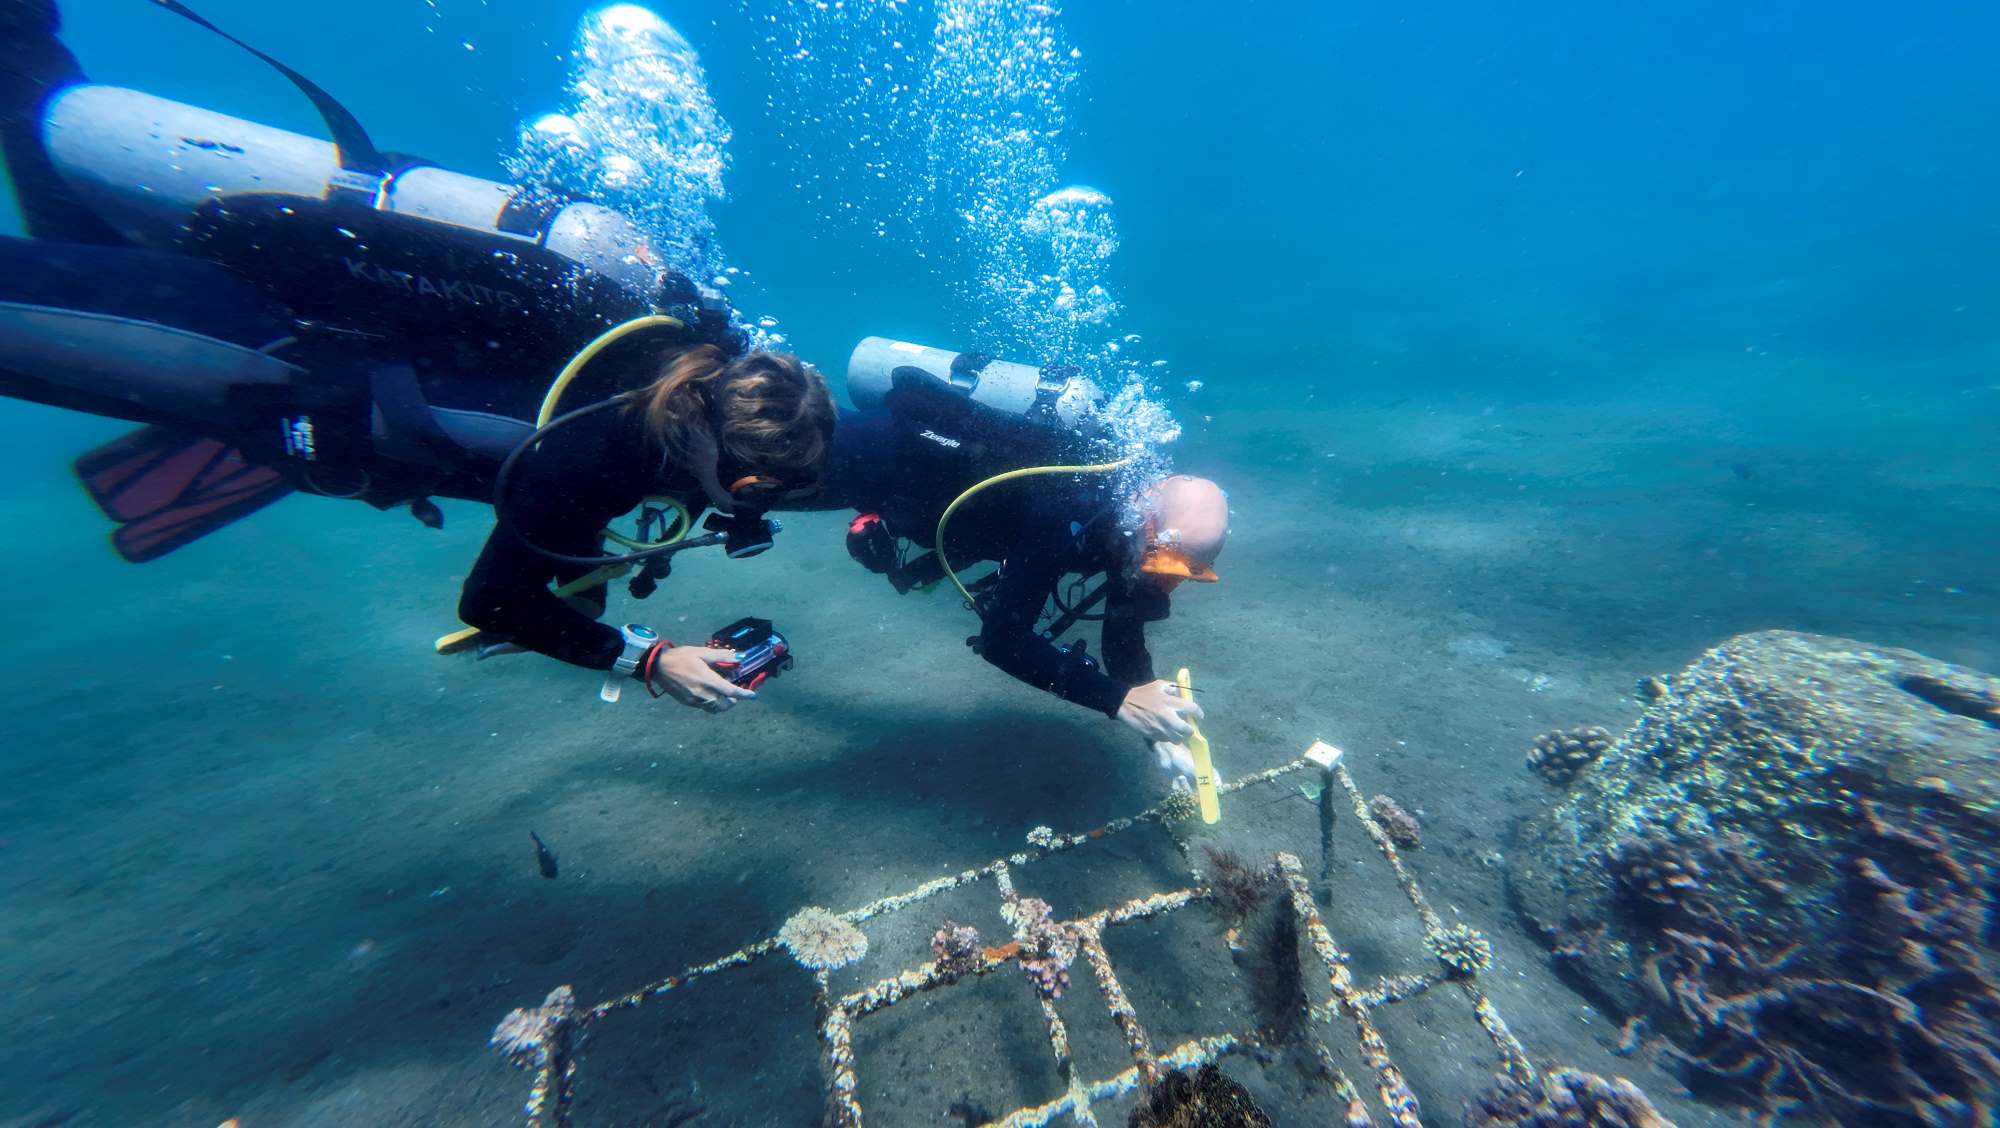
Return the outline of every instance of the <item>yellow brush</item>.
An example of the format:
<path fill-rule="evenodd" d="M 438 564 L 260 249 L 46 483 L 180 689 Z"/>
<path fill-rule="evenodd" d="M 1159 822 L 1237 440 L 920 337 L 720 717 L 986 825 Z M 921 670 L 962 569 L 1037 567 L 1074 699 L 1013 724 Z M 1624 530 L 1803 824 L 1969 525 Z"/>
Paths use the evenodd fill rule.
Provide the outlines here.
<path fill-rule="evenodd" d="M 1195 768 L 1195 790 L 1202 822 L 1212 825 L 1219 821 L 1219 800 L 1209 744 L 1199 729 L 1190 722 L 1192 730 L 1186 740 Z M 1193 702 L 1190 671 L 1183 667 L 1177 674 L 1179 692 L 1183 700 Z"/>

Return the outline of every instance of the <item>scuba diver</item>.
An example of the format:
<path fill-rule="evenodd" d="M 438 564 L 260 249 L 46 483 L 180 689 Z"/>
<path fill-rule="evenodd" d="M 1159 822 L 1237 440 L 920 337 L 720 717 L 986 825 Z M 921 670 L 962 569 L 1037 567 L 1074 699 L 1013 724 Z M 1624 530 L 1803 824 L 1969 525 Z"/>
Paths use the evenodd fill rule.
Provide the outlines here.
<path fill-rule="evenodd" d="M 609 556 L 601 545 L 610 522 L 624 513 L 664 501 L 682 516 L 706 505 L 716 513 L 709 524 L 732 557 L 751 556 L 767 548 L 776 525 L 761 516 L 771 506 L 800 503 L 818 493 L 817 478 L 834 436 L 836 413 L 823 378 L 795 358 L 760 351 L 730 360 L 713 344 L 679 351 L 653 385 L 572 412 L 548 425 L 502 465 L 494 497 L 499 521 L 464 585 L 458 616 L 480 632 L 573 664 L 639 678 L 652 693 L 716 713 L 756 696 L 753 688 L 714 670 L 738 659 L 733 650 L 676 645 L 641 627 L 615 628 L 597 620 L 604 608 L 602 569 L 641 565 L 634 594 L 650 594 L 681 542 Z M 587 587 L 569 600 L 549 589 L 551 581 Z"/>
<path fill-rule="evenodd" d="M 78 478 L 117 527 L 112 545 L 134 563 L 154 559 L 296 491 L 406 508 L 427 526 L 443 523 L 433 496 L 495 502 L 497 525 L 464 587 L 461 617 L 500 642 L 642 679 L 652 692 L 715 712 L 752 693 L 712 668 L 732 651 L 667 643 L 641 628 L 606 626 L 547 590 L 552 579 L 601 598 L 602 568 L 640 566 L 642 582 L 657 582 L 675 550 L 717 544 L 736 557 L 763 550 L 776 526 L 761 514 L 785 495 L 811 491 L 836 419 L 823 379 L 795 358 L 753 351 L 720 294 L 660 265 L 632 221 L 603 207 L 452 172 L 377 148 L 351 114 L 312 81 L 221 31 L 175 0 L 153 2 L 229 39 L 279 70 L 315 104 L 332 144 L 125 89 L 90 84 L 58 36 L 54 0 L 0 0 L 0 142 L 31 239 L 0 239 L 0 394 L 140 423 L 141 428 L 77 459 Z M 600 531 L 649 497 L 648 514 L 676 513 L 673 532 L 607 556 Z M 705 509 L 707 535 L 687 536 Z"/>
<path fill-rule="evenodd" d="M 1090 425 L 1095 389 L 1071 367 L 1035 367 L 871 337 L 856 348 L 847 370 L 850 395 L 862 411 L 842 414 L 825 480 L 827 497 L 860 512 L 848 527 L 849 554 L 904 593 L 948 579 L 981 618 L 981 631 L 967 642 L 989 663 L 1028 684 L 1120 721 L 1149 742 L 1162 767 L 1188 777 L 1195 773 L 1185 741 L 1202 710 L 1155 676 L 1144 627 L 1169 615 L 1171 593 L 1183 582 L 1217 583 L 1213 565 L 1227 539 L 1229 514 L 1225 492 L 1209 480 L 1181 475 L 1134 483 L 1119 473 L 1130 459 L 1102 460 L 1101 452 L 1116 446 Z M 1102 663 L 1081 641 L 1057 642 L 1076 622 L 1101 620 Z M 968 586 L 956 569 L 977 561 L 997 561 L 998 569 Z"/>

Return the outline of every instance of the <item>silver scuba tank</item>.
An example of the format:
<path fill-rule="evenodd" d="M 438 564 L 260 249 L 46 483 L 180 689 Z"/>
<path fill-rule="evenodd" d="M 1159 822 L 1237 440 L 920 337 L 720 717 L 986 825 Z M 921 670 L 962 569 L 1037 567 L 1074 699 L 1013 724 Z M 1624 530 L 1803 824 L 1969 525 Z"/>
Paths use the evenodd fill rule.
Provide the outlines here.
<path fill-rule="evenodd" d="M 172 246 L 197 208 L 209 201 L 243 195 L 292 196 L 316 202 L 355 189 L 332 143 L 128 89 L 103 85 L 81 85 L 66 89 L 49 102 L 43 124 L 45 145 L 56 170 L 100 217 L 134 241 L 153 247 Z M 570 203 L 525 231 L 502 219 L 522 193 L 520 188 L 439 168 L 419 165 L 367 184 L 358 198 L 378 211 L 413 217 L 546 248 L 644 295 L 654 291 L 660 278 L 643 234 L 629 218 L 596 204 Z"/>
<path fill-rule="evenodd" d="M 857 409 L 880 408 L 889 390 L 915 382 L 948 390 L 988 408 L 1020 416 L 1034 423 L 1073 429 L 1100 401 L 1103 393 L 1074 367 L 1060 365 L 1034 366 L 879 337 L 868 337 L 855 346 L 847 368 L 849 394 Z"/>

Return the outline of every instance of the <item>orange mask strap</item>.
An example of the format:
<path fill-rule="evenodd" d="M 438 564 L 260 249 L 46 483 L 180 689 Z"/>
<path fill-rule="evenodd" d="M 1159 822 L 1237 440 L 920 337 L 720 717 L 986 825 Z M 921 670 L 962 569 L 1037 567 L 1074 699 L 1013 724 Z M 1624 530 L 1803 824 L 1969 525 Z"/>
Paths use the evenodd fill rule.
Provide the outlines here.
<path fill-rule="evenodd" d="M 776 479 L 755 474 L 742 477 L 731 483 L 728 489 L 729 494 L 733 496 L 737 495 L 748 489 L 782 489 L 783 483 Z"/>
<path fill-rule="evenodd" d="M 1212 568 L 1189 560 L 1178 549 L 1163 545 L 1149 548 L 1140 566 L 1140 571 L 1176 585 L 1181 582 L 1190 580 L 1203 583 L 1219 583 L 1219 577 Z"/>

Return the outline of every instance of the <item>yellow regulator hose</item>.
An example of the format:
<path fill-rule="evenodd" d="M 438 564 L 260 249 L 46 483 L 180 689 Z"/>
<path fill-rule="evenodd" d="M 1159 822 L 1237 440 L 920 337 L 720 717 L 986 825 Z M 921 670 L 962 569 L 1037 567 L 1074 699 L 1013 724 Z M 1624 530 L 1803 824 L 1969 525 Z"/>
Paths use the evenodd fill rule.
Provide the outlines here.
<path fill-rule="evenodd" d="M 1109 473 L 1133 464 L 1137 456 L 1133 455 L 1116 461 L 1086 465 L 1060 465 L 1020 468 L 996 475 L 976 484 L 957 496 L 940 516 L 935 532 L 935 552 L 944 574 L 967 602 L 971 602 L 973 597 L 950 563 L 945 551 L 945 532 L 954 513 L 966 502 L 989 487 L 1025 477 L 1058 474 Z"/>

